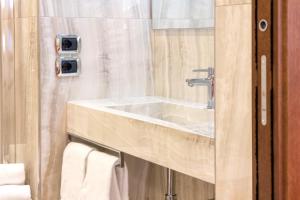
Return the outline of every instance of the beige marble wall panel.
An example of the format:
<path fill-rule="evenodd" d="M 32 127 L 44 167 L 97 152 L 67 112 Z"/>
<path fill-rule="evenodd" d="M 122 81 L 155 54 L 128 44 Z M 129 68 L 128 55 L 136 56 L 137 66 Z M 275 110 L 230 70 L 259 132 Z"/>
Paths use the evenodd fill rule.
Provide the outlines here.
<path fill-rule="evenodd" d="M 216 0 L 216 5 L 219 6 L 233 5 L 244 4 L 251 4 L 252 0 Z"/>
<path fill-rule="evenodd" d="M 20 18 L 38 16 L 38 0 L 14 0 L 14 14 L 15 18 Z"/>
<path fill-rule="evenodd" d="M 154 31 L 153 46 L 152 50 L 153 52 L 153 71 L 155 95 L 178 99 L 202 103 L 207 103 L 207 93 L 208 95 L 207 87 L 197 86 L 193 87 L 189 87 L 186 82 L 186 79 L 202 77 L 207 76 L 207 73 L 198 73 L 192 72 L 192 70 L 201 68 L 214 67 L 214 30 L 184 29 L 186 30 L 158 30 Z"/>
<path fill-rule="evenodd" d="M 24 162 L 26 166 L 26 170 L 27 184 L 30 184 L 32 192 L 32 197 L 34 200 L 38 200 L 39 170 L 39 89 L 39 80 L 38 57 L 38 41 L 37 22 L 37 18 L 34 17 L 30 18 L 19 18 L 15 19 L 15 78 L 16 124 L 16 162 Z"/>
<path fill-rule="evenodd" d="M 46 16 L 39 19 L 41 46 L 40 44 L 41 88 L 41 145 L 42 149 L 41 154 L 42 161 L 41 166 L 41 196 L 43 200 L 53 200 L 58 198 L 62 152 L 65 145 L 65 101 L 72 99 L 83 99 L 112 97 L 154 95 L 152 74 L 151 41 L 153 34 L 151 30 L 151 17 L 150 0 L 115 0 L 111 1 L 97 0 L 40 0 L 39 5 L 39 16 Z M 127 161 L 130 175 L 130 196 L 132 200 L 163 199 L 165 191 L 165 179 L 164 168 L 149 163 L 128 155 Z M 83 46 L 81 56 L 83 64 L 83 71 L 80 78 L 56 79 L 54 72 L 54 65 L 55 55 L 53 44 L 54 38 L 56 33 L 77 33 L 82 36 Z M 213 195 L 214 186 L 212 185 L 184 175 L 178 175 L 178 194 L 181 199 L 190 200 L 198 199 L 203 200 Z M 74 19 L 66 19 L 56 17 L 70 17 Z M 182 189 L 186 183 L 190 188 Z M 196 89 L 190 91 L 193 95 Z M 205 90 L 202 94 L 206 95 Z"/>
<path fill-rule="evenodd" d="M 151 19 L 151 0 L 109 0 L 111 1 L 103 0 L 44 0 L 40 0 L 39 6 L 40 8 L 40 16 L 63 17 L 87 17 L 110 18 L 115 18 L 119 19 L 130 18 L 142 18 Z"/>
<path fill-rule="evenodd" d="M 8 20 L 1 20 L 1 54 L 2 70 L 1 68 L 2 74 L 2 110 L 2 122 L 1 120 L 2 125 L 1 129 L 2 137 L 2 144 L 3 162 L 15 162 L 15 144 L 16 140 L 15 129 L 15 94 L 14 90 L 15 86 L 14 82 L 15 78 L 14 63 L 14 22 L 13 18 Z"/>
<path fill-rule="evenodd" d="M 56 18 L 40 18 L 40 44 L 41 112 L 41 188 L 43 200 L 48 200 L 58 199 L 60 186 L 60 177 L 62 153 L 66 145 L 65 126 L 65 105 L 68 100 L 83 99 L 91 99 L 109 97 L 117 98 L 123 96 L 143 96 L 147 94 L 151 94 L 152 82 L 150 74 L 151 68 L 151 59 L 150 36 L 149 29 L 150 25 L 149 20 L 126 20 L 79 18 L 68 19 Z M 82 47 L 80 55 L 82 66 L 80 77 L 62 78 L 56 78 L 54 65 L 56 57 L 54 42 L 55 36 L 59 33 L 71 33 L 80 35 L 82 39 Z"/>
<path fill-rule="evenodd" d="M 252 102 L 252 27 L 251 4 L 246 5 L 240 5 L 217 7 L 216 14 L 216 110 L 216 200 L 230 200 L 235 199 L 252 200 Z"/>

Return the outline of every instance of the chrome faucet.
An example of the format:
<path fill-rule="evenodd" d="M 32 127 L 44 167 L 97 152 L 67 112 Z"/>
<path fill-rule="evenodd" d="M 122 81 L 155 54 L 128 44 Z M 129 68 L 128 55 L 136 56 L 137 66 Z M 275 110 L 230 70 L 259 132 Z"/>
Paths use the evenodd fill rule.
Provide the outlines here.
<path fill-rule="evenodd" d="M 192 71 L 195 72 L 207 72 L 208 75 L 207 78 L 200 78 L 190 79 L 186 79 L 186 81 L 190 87 L 197 86 L 207 86 L 208 88 L 208 103 L 207 108 L 209 109 L 213 109 L 214 107 L 214 93 L 215 75 L 214 68 L 210 67 L 209 68 L 203 69 L 196 69 Z"/>

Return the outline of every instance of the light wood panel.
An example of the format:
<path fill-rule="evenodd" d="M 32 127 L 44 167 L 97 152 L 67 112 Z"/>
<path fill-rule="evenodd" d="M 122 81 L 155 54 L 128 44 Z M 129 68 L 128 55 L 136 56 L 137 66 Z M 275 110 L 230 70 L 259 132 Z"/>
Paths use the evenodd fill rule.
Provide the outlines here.
<path fill-rule="evenodd" d="M 16 110 L 15 108 L 16 116 L 16 162 L 24 162 L 26 167 L 26 175 L 27 177 L 26 182 L 31 185 L 32 194 L 32 198 L 36 200 L 38 199 L 39 172 L 39 78 L 38 55 L 38 41 L 37 22 L 37 18 L 33 17 L 34 18 L 15 18 L 15 48 L 15 94 Z"/>
<path fill-rule="evenodd" d="M 67 131 L 80 136 L 114 148 L 129 154 L 146 160 L 165 167 L 171 168 L 175 170 L 192 176 L 207 182 L 214 183 L 214 139 L 199 135 L 189 133 L 175 129 L 149 123 L 118 115 L 88 107 L 83 103 L 77 103 L 68 103 L 67 110 Z"/>
<path fill-rule="evenodd" d="M 240 5 L 217 7 L 216 12 L 216 196 L 217 200 L 229 200 L 233 199 L 240 200 L 252 200 L 252 105 L 252 15 L 251 4 Z"/>
<path fill-rule="evenodd" d="M 3 158 L 2 162 L 15 162 L 15 155 L 16 157 L 15 148 L 16 137 L 15 132 L 15 90 L 14 92 L 15 87 L 14 55 L 14 19 L 6 19 L 1 21 L 1 31 L 2 45 L 1 54 L 2 60 L 1 58 L 2 66 L 2 99 L 2 119 L 1 123 L 2 123 L 1 129 L 2 139 L 2 145 L 1 143 Z"/>
<path fill-rule="evenodd" d="M 22 18 L 33 17 L 37 17 L 38 15 L 38 0 L 14 0 L 14 14 L 15 18 Z"/>
<path fill-rule="evenodd" d="M 154 91 L 155 95 L 160 96 L 207 104 L 207 98 L 208 94 L 207 87 L 195 86 L 197 87 L 189 87 L 186 82 L 186 79 L 202 77 L 207 77 L 207 73 L 198 73 L 192 72 L 192 70 L 201 68 L 214 67 L 214 30 L 207 30 L 186 29 L 182 30 L 154 30 L 152 53 L 153 57 L 153 67 Z"/>
<path fill-rule="evenodd" d="M 152 45 L 153 67 L 154 95 L 177 99 L 207 104 L 207 87 L 188 87 L 185 81 L 188 78 L 195 78 L 208 76 L 204 73 L 196 73 L 192 72 L 193 69 L 198 68 L 214 67 L 214 30 L 185 29 L 183 30 L 157 30 L 153 31 Z M 212 199 L 214 196 L 214 185 L 190 177 L 176 172 L 177 179 L 176 186 L 176 190 L 179 199 L 192 200 L 197 199 Z M 164 175 L 164 169 L 153 166 L 153 168 L 148 173 L 153 175 L 158 174 Z M 163 191 L 159 190 L 151 193 L 159 195 L 149 199 L 160 199 Z M 157 183 L 158 186 L 151 186 L 155 188 L 160 187 L 162 183 Z"/>
<path fill-rule="evenodd" d="M 39 148 L 38 125 L 38 103 L 39 99 L 38 90 L 38 77 L 37 34 L 37 18 L 19 19 L 17 13 L 13 13 L 15 8 L 21 11 L 26 4 L 24 2 L 21 6 L 20 1 L 13 1 L 5 0 L 1 2 L 1 105 L 2 109 L 1 116 L 1 138 L 5 139 L 1 141 L 1 145 L 4 162 L 24 162 L 26 169 L 26 182 L 31 185 L 33 200 L 38 199 L 39 169 Z M 37 5 L 27 1 L 26 5 L 31 11 L 35 9 L 34 13 L 38 12 L 35 8 Z M 29 15 L 29 11 L 26 13 Z"/>
<path fill-rule="evenodd" d="M 37 20 L 38 6 L 38 0 L 14 0 L 12 9 L 14 13 L 15 31 L 15 102 L 16 123 L 15 125 L 16 131 L 16 162 L 21 162 L 25 163 L 26 171 L 26 183 L 31 186 L 32 196 L 32 200 L 39 200 L 39 183 L 40 179 L 39 175 L 40 169 L 40 154 L 39 146 L 40 148 L 39 127 L 39 68 L 38 63 L 39 59 L 38 54 L 39 54 L 38 45 L 38 24 Z"/>

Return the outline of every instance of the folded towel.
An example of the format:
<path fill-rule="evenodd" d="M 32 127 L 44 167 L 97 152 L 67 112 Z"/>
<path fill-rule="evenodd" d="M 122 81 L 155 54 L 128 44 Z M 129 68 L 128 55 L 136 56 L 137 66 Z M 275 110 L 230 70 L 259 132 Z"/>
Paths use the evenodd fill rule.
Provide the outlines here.
<path fill-rule="evenodd" d="M 31 200 L 31 195 L 30 186 L 26 185 L 6 185 L 4 186 L 0 186 L 0 200 Z"/>
<path fill-rule="evenodd" d="M 24 185 L 25 181 L 25 169 L 24 164 L 18 163 L 20 164 L 0 164 L 0 185 Z"/>
<path fill-rule="evenodd" d="M 90 147 L 79 143 L 70 142 L 67 146 L 64 151 L 63 160 L 61 180 L 61 200 L 75 200 L 79 198 L 79 193 L 85 176 L 86 170 L 86 161 L 89 154 L 94 149 Z"/>
<path fill-rule="evenodd" d="M 117 166 L 119 162 L 117 157 L 98 151 L 94 151 L 89 154 L 88 160 L 86 176 L 80 193 L 80 200 L 129 200 L 128 193 L 128 173 L 126 165 L 122 168 L 118 167 Z"/>

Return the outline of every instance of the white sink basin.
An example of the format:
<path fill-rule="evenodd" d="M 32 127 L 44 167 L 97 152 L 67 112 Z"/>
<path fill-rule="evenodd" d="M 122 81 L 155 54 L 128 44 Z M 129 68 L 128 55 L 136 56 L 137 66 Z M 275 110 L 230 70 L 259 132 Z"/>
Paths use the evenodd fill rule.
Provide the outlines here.
<path fill-rule="evenodd" d="M 131 104 L 127 105 L 109 106 L 107 107 L 114 109 L 125 112 L 143 116 L 167 122 L 168 124 L 172 123 L 175 126 L 180 126 L 185 129 L 189 130 L 196 133 L 208 136 L 213 137 L 214 127 L 214 111 L 206 109 L 201 105 L 196 106 L 194 105 L 189 105 L 186 103 L 181 103 L 177 101 L 175 102 L 171 100 L 164 100 L 160 99 L 158 102 L 146 103 Z"/>

